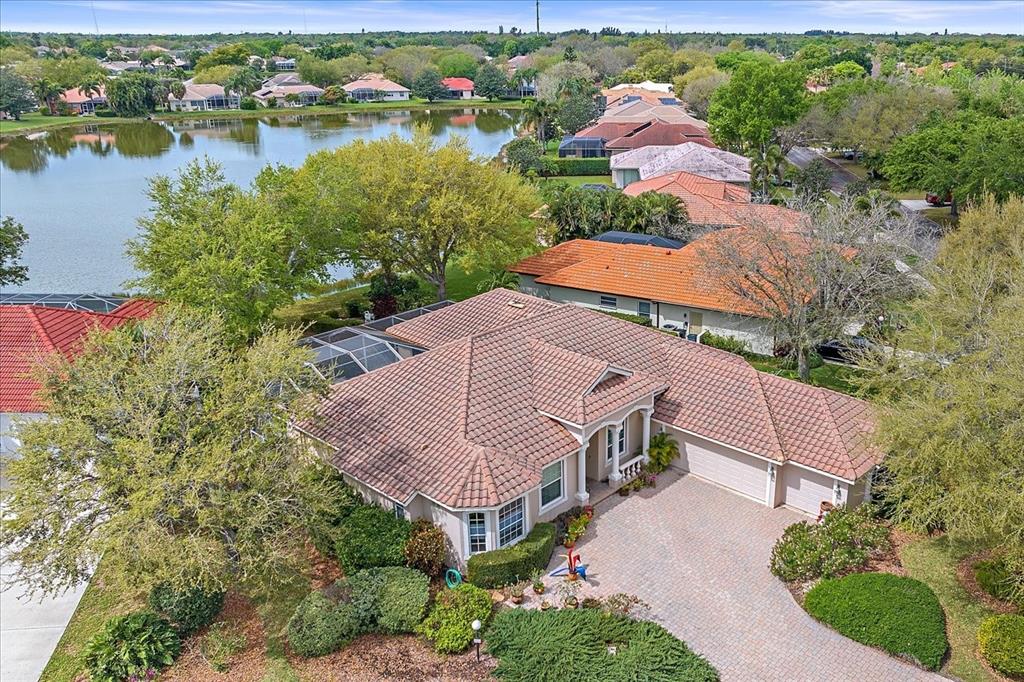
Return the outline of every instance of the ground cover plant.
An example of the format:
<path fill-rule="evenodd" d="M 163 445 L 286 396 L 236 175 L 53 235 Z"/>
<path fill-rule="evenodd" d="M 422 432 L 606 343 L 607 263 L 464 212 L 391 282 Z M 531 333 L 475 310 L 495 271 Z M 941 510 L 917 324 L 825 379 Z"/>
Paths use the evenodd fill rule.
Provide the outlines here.
<path fill-rule="evenodd" d="M 914 579 L 885 573 L 859 573 L 832 580 L 823 580 L 807 594 L 804 605 L 809 614 L 855 641 L 880 648 L 895 656 L 911 660 L 931 670 L 939 670 L 948 647 L 945 629 L 945 616 L 937 597 L 927 585 Z"/>
<path fill-rule="evenodd" d="M 978 639 L 981 653 L 991 666 L 1003 674 L 1016 678 L 1024 677 L 1024 616 L 1013 614 L 1001 614 L 986 619 L 979 628 Z"/>
<path fill-rule="evenodd" d="M 1011 575 L 1005 561 L 1000 558 L 994 558 L 977 562 L 973 567 L 978 585 L 987 593 L 994 598 L 1004 602 L 1014 603 L 1019 606 L 1024 606 L 1024 601 L 1017 598 L 1013 591 Z"/>
<path fill-rule="evenodd" d="M 432 641 L 436 652 L 444 654 L 452 654 L 463 650 L 472 642 L 473 636 L 471 625 L 476 619 L 486 626 L 493 608 L 490 594 L 487 590 L 465 583 L 453 589 L 439 592 L 429 615 L 416 631 Z"/>
<path fill-rule="evenodd" d="M 85 665 L 93 682 L 117 682 L 134 677 L 147 677 L 172 663 L 181 651 L 181 643 L 178 635 L 170 624 L 151 612 L 139 612 L 111 619 L 87 644 L 85 654 Z"/>
<path fill-rule="evenodd" d="M 770 563 L 772 573 L 786 582 L 835 577 L 844 573 L 864 566 L 873 553 L 890 548 L 888 529 L 878 522 L 870 506 L 863 505 L 852 511 L 842 506 L 827 514 L 820 524 L 801 522 L 788 526 L 773 548 Z"/>
<path fill-rule="evenodd" d="M 709 663 L 656 623 L 635 620 L 594 608 L 540 611 L 519 609 L 501 611 L 485 634 L 487 651 L 499 660 L 494 676 L 509 682 L 560 682 L 568 676 L 577 681 L 623 682 L 637 680 L 665 680 L 711 681 L 719 679 L 717 672 Z"/>

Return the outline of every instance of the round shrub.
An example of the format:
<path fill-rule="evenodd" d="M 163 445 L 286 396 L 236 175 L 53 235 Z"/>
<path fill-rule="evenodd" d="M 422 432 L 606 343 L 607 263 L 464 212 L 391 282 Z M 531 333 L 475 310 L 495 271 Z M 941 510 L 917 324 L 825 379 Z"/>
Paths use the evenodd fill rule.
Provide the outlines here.
<path fill-rule="evenodd" d="M 1010 677 L 1024 677 L 1024 615 L 1004 614 L 992 616 L 983 621 L 979 629 L 978 637 L 981 653 L 993 668 Z"/>
<path fill-rule="evenodd" d="M 102 630 L 86 644 L 84 661 L 92 682 L 121 682 L 132 676 L 144 677 L 148 671 L 157 671 L 171 664 L 180 652 L 181 646 L 178 634 L 168 622 L 151 612 L 138 612 L 108 620 Z"/>
<path fill-rule="evenodd" d="M 287 626 L 288 641 L 295 652 L 304 657 L 322 656 L 338 650 L 359 633 L 358 619 L 351 604 L 339 603 L 333 601 L 320 592 L 311 592 L 297 607 Z"/>
<path fill-rule="evenodd" d="M 367 631 L 376 630 L 392 634 L 412 632 L 423 619 L 429 598 L 429 578 L 418 570 L 401 567 L 386 567 L 359 571 L 348 580 L 353 611 L 362 629 Z"/>
<path fill-rule="evenodd" d="M 773 574 L 785 581 L 810 580 L 822 577 L 831 578 L 864 565 L 874 552 L 884 550 L 890 547 L 888 529 L 877 521 L 871 508 L 865 504 L 853 510 L 843 507 L 838 508 L 827 514 L 820 524 L 801 522 L 788 526 L 773 548 L 770 560 L 770 568 Z"/>
<path fill-rule="evenodd" d="M 945 630 L 944 612 L 932 590 L 922 582 L 909 578 L 883 573 L 860 573 L 833 580 L 823 580 L 807 594 L 804 606 L 810 615 L 848 637 L 862 643 L 880 648 L 896 656 L 910 659 L 931 670 L 938 670 L 948 646 Z"/>
<path fill-rule="evenodd" d="M 1013 585 L 1013 576 L 1007 567 L 1005 560 L 998 558 L 976 562 L 973 567 L 978 584 L 986 593 L 999 600 L 1024 606 L 1019 600 L 1015 600 Z"/>
<path fill-rule="evenodd" d="M 186 637 L 208 624 L 216 617 L 223 607 L 224 595 L 223 591 L 207 591 L 200 587 L 194 587 L 178 590 L 167 584 L 159 584 L 151 590 L 148 600 L 150 607 L 174 626 L 182 637 Z"/>
<path fill-rule="evenodd" d="M 424 519 L 418 519 L 412 523 L 409 539 L 404 550 L 405 555 L 408 565 L 432 577 L 439 576 L 444 569 L 447 551 L 445 534 L 441 528 Z"/>
<path fill-rule="evenodd" d="M 489 619 L 493 608 L 490 592 L 466 582 L 453 589 L 442 591 L 437 596 L 433 607 L 427 618 L 416 631 L 432 641 L 436 652 L 446 654 L 457 653 L 465 649 L 472 642 L 474 634 L 470 624 L 475 620 L 479 620 L 485 625 Z"/>
<path fill-rule="evenodd" d="M 365 505 L 355 509 L 342 524 L 335 545 L 335 549 L 338 560 L 345 572 L 350 575 L 362 569 L 389 566 L 403 566 L 405 562 L 404 548 L 410 534 L 410 524 L 407 520 L 396 518 L 393 512 L 374 505 Z"/>

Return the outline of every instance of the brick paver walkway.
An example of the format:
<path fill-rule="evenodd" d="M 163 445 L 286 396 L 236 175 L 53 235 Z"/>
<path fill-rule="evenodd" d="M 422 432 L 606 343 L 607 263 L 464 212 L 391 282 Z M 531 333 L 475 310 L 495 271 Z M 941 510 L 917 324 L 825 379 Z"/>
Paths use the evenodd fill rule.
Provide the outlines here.
<path fill-rule="evenodd" d="M 770 509 L 692 476 L 670 471 L 659 478 L 659 486 L 625 498 L 614 496 L 598 506 L 596 516 L 578 550 L 588 567 L 589 591 L 605 595 L 621 591 L 636 595 L 652 605 L 653 617 L 719 669 L 723 680 L 806 682 L 937 680 L 943 679 L 846 638 L 813 620 L 795 603 L 784 585 L 767 570 L 771 547 L 787 525 L 807 517 L 783 508 Z"/>

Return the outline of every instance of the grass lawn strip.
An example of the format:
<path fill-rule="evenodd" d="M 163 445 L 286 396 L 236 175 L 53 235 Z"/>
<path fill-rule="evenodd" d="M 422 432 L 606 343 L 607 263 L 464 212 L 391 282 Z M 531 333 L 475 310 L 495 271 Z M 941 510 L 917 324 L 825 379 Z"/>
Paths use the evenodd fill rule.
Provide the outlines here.
<path fill-rule="evenodd" d="M 803 605 L 810 615 L 844 635 L 864 644 L 880 648 L 897 657 L 910 659 L 931 670 L 939 670 L 948 647 L 943 610 L 935 595 L 927 585 L 914 579 L 885 573 L 856 573 L 838 579 L 821 581 L 807 595 Z"/>
<path fill-rule="evenodd" d="M 924 538 L 907 543 L 900 548 L 900 559 L 908 575 L 927 584 L 936 595 L 946 614 L 947 634 L 950 646 L 950 656 L 943 672 L 967 682 L 991 682 L 997 679 L 977 657 L 977 633 L 982 621 L 994 612 L 970 596 L 956 578 L 957 565 L 961 559 L 972 553 L 972 549 L 951 546 L 946 537 L 933 538 Z"/>

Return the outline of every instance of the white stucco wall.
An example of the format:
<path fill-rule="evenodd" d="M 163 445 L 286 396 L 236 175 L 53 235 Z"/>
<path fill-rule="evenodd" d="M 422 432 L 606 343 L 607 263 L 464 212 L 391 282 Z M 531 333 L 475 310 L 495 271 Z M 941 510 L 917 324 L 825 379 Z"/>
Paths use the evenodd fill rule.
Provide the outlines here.
<path fill-rule="evenodd" d="M 660 327 L 666 324 L 673 324 L 681 328 L 685 323 L 690 329 L 690 333 L 710 332 L 717 335 L 735 338 L 745 341 L 752 352 L 767 355 L 772 354 L 774 342 L 764 320 L 757 318 L 680 305 L 611 294 L 615 299 L 615 308 L 601 306 L 601 293 L 547 285 L 537 284 L 535 275 L 519 275 L 520 291 L 554 301 L 574 303 L 586 308 L 638 315 L 640 302 L 649 303 L 651 307 L 652 323 Z"/>

